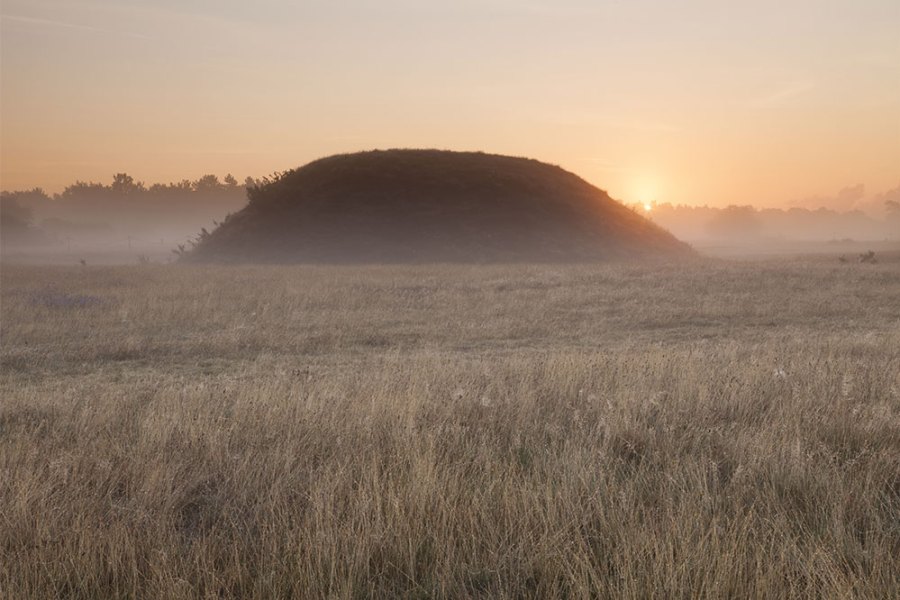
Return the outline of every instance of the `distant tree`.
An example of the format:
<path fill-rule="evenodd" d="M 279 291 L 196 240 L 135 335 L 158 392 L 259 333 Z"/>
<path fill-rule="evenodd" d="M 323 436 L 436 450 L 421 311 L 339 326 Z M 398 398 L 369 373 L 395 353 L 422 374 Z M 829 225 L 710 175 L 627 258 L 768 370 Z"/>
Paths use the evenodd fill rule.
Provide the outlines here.
<path fill-rule="evenodd" d="M 8 203 L 16 203 L 30 210 L 41 207 L 52 200 L 50 196 L 44 192 L 42 188 L 37 187 L 31 190 L 7 192 L 9 191 L 0 192 L 0 196 Z"/>
<path fill-rule="evenodd" d="M 217 191 L 221 189 L 222 185 L 219 181 L 216 175 L 210 174 L 203 176 L 194 183 L 193 186 L 194 191 L 201 193 Z"/>
<path fill-rule="evenodd" d="M 886 221 L 894 227 L 894 238 L 900 238 L 900 201 L 892 200 L 888 200 L 885 202 L 887 214 Z"/>
<path fill-rule="evenodd" d="M 79 181 L 79 180 L 65 188 L 62 193 L 57 195 L 57 199 L 64 200 L 76 200 L 88 197 L 93 197 L 104 196 L 108 190 L 103 184 L 99 183 Z"/>
<path fill-rule="evenodd" d="M 762 231 L 762 222 L 753 206 L 738 206 L 732 205 L 714 214 L 707 226 L 709 233 L 716 237 L 745 239 L 758 237 Z"/>
<path fill-rule="evenodd" d="M 145 188 L 142 182 L 135 182 L 134 178 L 125 173 L 118 173 L 114 175 L 113 182 L 110 187 L 111 191 L 117 195 L 131 195 L 144 192 Z"/>
<path fill-rule="evenodd" d="M 32 226 L 33 232 L 48 234 L 53 230 L 60 232 L 64 229 L 86 235 L 86 227 L 103 226 L 121 231 L 135 232 L 153 228 L 199 226 L 216 218 L 220 219 L 230 211 L 237 210 L 246 204 L 247 197 L 245 189 L 235 177 L 229 174 L 222 182 L 214 175 L 205 175 L 196 181 L 184 180 L 167 184 L 157 183 L 146 186 L 127 173 L 116 173 L 108 185 L 93 182 L 77 181 L 52 198 L 39 189 L 24 192 L 4 192 L 4 216 L 11 227 L 22 229 L 22 209 L 28 209 L 42 225 L 40 229 Z M 48 226 L 51 220 L 55 223 L 53 227 Z"/>
<path fill-rule="evenodd" d="M 0 224 L 5 228 L 9 226 L 17 227 L 30 225 L 32 218 L 32 210 L 19 203 L 17 196 L 18 192 L 2 192 L 0 195 Z"/>
<path fill-rule="evenodd" d="M 49 197 L 39 188 L 30 191 L 0 192 L 0 238 L 4 244 L 26 242 L 46 241 L 41 231 L 33 226 L 33 210 L 31 206 L 34 202 L 49 201 Z"/>

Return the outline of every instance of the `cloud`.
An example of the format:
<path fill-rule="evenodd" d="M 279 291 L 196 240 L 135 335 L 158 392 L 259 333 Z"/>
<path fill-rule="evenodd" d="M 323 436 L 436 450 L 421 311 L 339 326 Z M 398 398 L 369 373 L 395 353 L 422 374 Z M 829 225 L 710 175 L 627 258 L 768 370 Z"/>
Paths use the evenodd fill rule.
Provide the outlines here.
<path fill-rule="evenodd" d="M 867 196 L 864 184 L 857 184 L 842 188 L 835 196 L 813 196 L 792 202 L 790 206 L 813 210 L 824 208 L 840 212 L 859 210 L 871 215 L 880 216 L 886 212 L 886 202 L 891 201 L 900 202 L 900 185 L 884 192 Z"/>
<path fill-rule="evenodd" d="M 149 36 L 132 32 L 112 29 L 103 28 L 55 20 L 15 15 L 0 15 L 0 20 L 39 26 L 55 28 L 61 28 L 89 32 L 124 36 L 139 39 L 154 39 Z"/>
<path fill-rule="evenodd" d="M 634 167 L 626 166 L 603 157 L 586 157 L 579 160 L 578 162 L 591 165 L 594 168 L 605 171 L 620 172 L 633 172 L 637 170 Z"/>
<path fill-rule="evenodd" d="M 761 96 L 750 99 L 747 103 L 747 107 L 758 109 L 765 109 L 779 106 L 794 98 L 798 97 L 815 88 L 815 82 L 811 80 L 796 80 L 785 85 L 780 88 Z"/>
<path fill-rule="evenodd" d="M 865 185 L 860 183 L 852 186 L 848 186 L 841 189 L 835 196 L 813 196 L 798 200 L 791 203 L 793 207 L 812 209 L 825 208 L 833 210 L 842 211 L 854 210 L 857 206 L 865 197 Z"/>
<path fill-rule="evenodd" d="M 647 133 L 671 134 L 686 131 L 683 127 L 668 122 L 614 115 L 602 114 L 586 111 L 519 111 L 524 117 L 560 126 L 573 127 L 595 126 L 605 128 Z"/>
<path fill-rule="evenodd" d="M 876 195 L 872 199 L 871 204 L 873 211 L 880 211 L 887 212 L 887 203 L 892 202 L 900 204 L 900 183 L 897 187 Z"/>

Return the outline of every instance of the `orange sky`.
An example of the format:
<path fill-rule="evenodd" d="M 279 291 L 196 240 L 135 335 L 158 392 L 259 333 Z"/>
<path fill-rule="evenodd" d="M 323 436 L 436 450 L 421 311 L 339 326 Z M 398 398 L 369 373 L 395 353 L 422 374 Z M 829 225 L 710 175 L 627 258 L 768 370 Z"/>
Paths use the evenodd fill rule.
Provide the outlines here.
<path fill-rule="evenodd" d="M 752 2 L 633 0 L 459 0 L 455 1 L 383 0 L 281 2 L 217 0 L 3 0 L 0 39 L 0 185 L 7 190 L 41 186 L 52 193 L 77 179 L 107 182 L 120 170 L 148 183 L 196 178 L 205 173 L 260 176 L 333 153 L 388 147 L 430 147 L 521 155 L 563 165 L 624 201 L 725 205 L 786 206 L 804 202 L 861 205 L 900 185 L 900 1 L 763 0 Z M 839 190 L 860 184 L 862 191 L 841 196 Z"/>

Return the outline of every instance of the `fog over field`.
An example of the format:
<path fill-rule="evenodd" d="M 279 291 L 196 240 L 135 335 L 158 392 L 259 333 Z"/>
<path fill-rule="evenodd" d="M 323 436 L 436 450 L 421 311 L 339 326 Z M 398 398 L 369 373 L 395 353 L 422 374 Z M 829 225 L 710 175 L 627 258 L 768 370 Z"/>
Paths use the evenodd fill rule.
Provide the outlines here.
<path fill-rule="evenodd" d="M 51 264 L 73 264 L 82 260 L 104 264 L 129 264 L 139 260 L 171 262 L 180 247 L 189 248 L 205 230 L 213 230 L 222 220 L 247 205 L 247 191 L 267 180 L 248 177 L 240 184 L 230 173 L 221 180 L 215 174 L 171 184 L 145 184 L 124 173 L 115 175 L 111 183 L 77 183 L 52 196 L 40 189 L 25 191 L 4 191 L 0 197 L 0 240 L 5 261 Z M 900 188 L 867 197 L 859 186 L 831 198 L 809 198 L 803 206 L 780 209 L 736 205 L 721 207 L 674 205 L 669 203 L 625 204 L 708 255 L 745 257 L 790 253 L 826 253 L 852 255 L 871 249 L 880 250 L 896 249 L 900 243 Z"/>

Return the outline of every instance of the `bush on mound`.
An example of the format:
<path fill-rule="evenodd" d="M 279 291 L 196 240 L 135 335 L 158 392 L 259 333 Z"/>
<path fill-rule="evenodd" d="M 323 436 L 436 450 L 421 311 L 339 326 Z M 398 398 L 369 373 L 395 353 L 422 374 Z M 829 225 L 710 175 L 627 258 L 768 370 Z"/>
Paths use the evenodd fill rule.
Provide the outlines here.
<path fill-rule="evenodd" d="M 385 150 L 333 156 L 317 160 L 249 190 L 249 204 L 201 239 L 182 260 L 202 262 L 265 262 L 288 263 L 586 261 L 691 254 L 690 248 L 654 223 L 610 198 L 605 192 L 561 168 L 529 159 L 479 153 L 429 150 Z"/>

